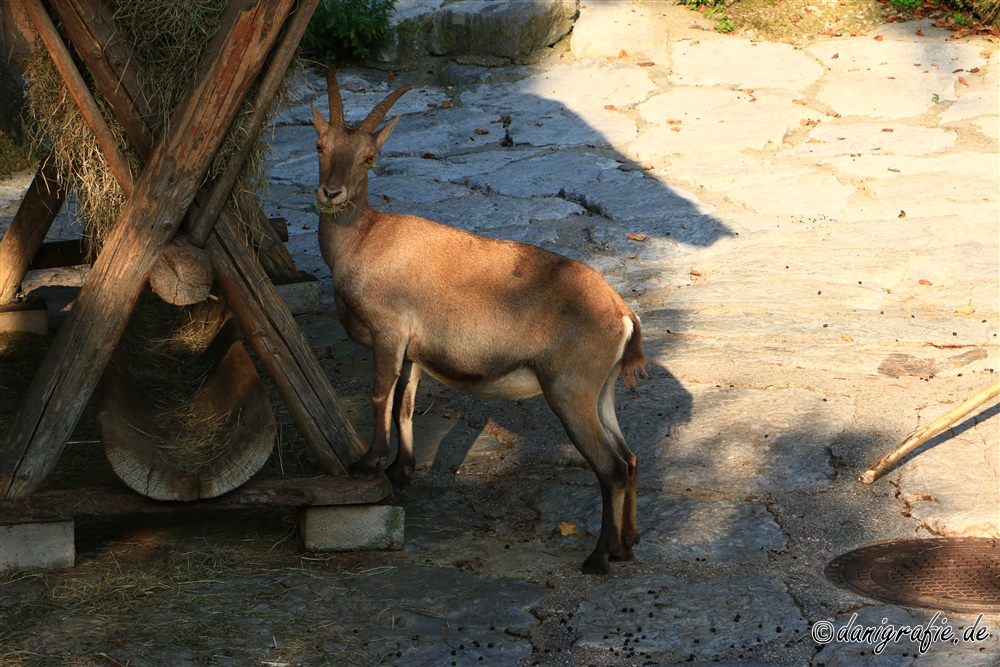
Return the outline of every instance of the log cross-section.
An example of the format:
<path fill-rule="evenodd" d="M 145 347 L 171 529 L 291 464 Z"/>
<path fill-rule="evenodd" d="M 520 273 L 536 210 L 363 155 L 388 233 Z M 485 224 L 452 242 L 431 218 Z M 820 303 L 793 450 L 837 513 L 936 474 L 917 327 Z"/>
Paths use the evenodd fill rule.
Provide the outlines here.
<path fill-rule="evenodd" d="M 213 39 L 191 85 L 174 112 L 168 136 L 161 137 L 129 200 L 124 206 L 71 311 L 36 376 L 11 429 L 0 448 L 0 496 L 10 498 L 24 496 L 39 487 L 55 465 L 123 331 L 154 262 L 174 236 L 224 136 L 295 0 L 245 0 L 229 3 L 219 32 Z"/>

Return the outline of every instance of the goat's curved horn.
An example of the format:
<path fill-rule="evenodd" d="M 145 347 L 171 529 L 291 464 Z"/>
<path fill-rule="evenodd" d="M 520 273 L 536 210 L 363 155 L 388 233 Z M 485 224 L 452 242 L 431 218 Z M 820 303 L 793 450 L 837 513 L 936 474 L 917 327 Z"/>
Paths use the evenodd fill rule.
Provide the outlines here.
<path fill-rule="evenodd" d="M 392 92 L 370 112 L 359 128 L 372 134 L 390 109 L 401 96 L 413 88 L 411 85 L 406 85 Z"/>
<path fill-rule="evenodd" d="M 342 124 L 344 123 L 343 105 L 338 85 L 333 68 L 326 69 L 326 79 L 328 87 L 328 94 L 331 122 Z"/>

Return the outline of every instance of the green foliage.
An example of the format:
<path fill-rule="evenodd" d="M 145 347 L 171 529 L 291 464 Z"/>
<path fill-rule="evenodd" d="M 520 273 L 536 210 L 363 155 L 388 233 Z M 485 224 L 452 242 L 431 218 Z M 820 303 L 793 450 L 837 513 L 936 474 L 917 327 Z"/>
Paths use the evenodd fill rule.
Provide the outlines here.
<path fill-rule="evenodd" d="M 715 26 L 715 30 L 720 33 L 729 33 L 734 31 L 736 27 L 732 20 L 727 16 L 723 15 L 723 16 L 718 17 Z"/>
<path fill-rule="evenodd" d="M 917 8 L 924 4 L 924 0 L 889 0 L 890 4 L 903 9 L 912 10 Z"/>
<path fill-rule="evenodd" d="M 391 35 L 392 30 L 389 21 L 397 0 L 323 0 L 316 9 L 302 40 L 303 50 L 329 64 L 358 62 L 370 60 L 374 50 Z"/>

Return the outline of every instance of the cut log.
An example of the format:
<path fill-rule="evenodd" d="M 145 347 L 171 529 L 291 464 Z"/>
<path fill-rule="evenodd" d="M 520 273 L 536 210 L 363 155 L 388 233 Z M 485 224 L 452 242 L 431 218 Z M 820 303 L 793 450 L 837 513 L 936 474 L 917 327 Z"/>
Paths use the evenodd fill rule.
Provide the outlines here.
<path fill-rule="evenodd" d="M 150 276 L 150 287 L 159 297 L 168 303 L 179 306 L 189 305 L 201 302 L 208 298 L 214 279 L 214 273 L 209 256 L 203 249 L 194 247 L 184 239 L 177 237 L 164 251 L 154 266 Z"/>
<path fill-rule="evenodd" d="M 9 498 L 32 493 L 48 476 L 55 465 L 117 343 L 156 259 L 173 237 L 251 83 L 279 33 L 294 0 L 230 2 L 221 25 L 187 91 L 173 114 L 170 134 L 161 139 L 92 268 L 72 310 L 30 388 L 19 413 L 0 450 L 0 494 Z"/>
<path fill-rule="evenodd" d="M 163 369 L 153 369 L 157 360 L 137 355 L 135 350 L 117 352 L 102 380 L 101 404 L 97 418 L 107 458 L 118 477 L 131 489 L 152 499 L 188 501 L 216 497 L 240 486 L 260 470 L 269 456 L 275 442 L 276 424 L 266 391 L 249 356 L 240 342 L 236 325 L 231 320 L 194 364 L 184 364 L 185 370 L 198 366 L 212 368 L 194 396 L 170 396 L 175 401 L 169 405 L 154 405 L 150 398 L 155 390 L 150 384 L 162 382 Z"/>
<path fill-rule="evenodd" d="M 0 304 L 6 304 L 14 299 L 34 256 L 42 245 L 45 237 L 65 199 L 65 192 L 56 177 L 53 161 L 48 154 L 42 161 L 28 189 L 8 230 L 0 241 Z"/>

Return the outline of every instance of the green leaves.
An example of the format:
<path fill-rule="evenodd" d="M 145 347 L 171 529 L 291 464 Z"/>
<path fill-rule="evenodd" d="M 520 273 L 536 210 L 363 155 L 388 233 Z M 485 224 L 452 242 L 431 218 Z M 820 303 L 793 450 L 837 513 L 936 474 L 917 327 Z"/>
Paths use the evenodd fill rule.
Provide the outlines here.
<path fill-rule="evenodd" d="M 323 0 L 316 9 L 302 41 L 303 50 L 321 59 L 327 64 L 366 61 L 373 57 L 373 51 L 391 35 L 392 31 L 389 21 L 397 0 Z"/>

